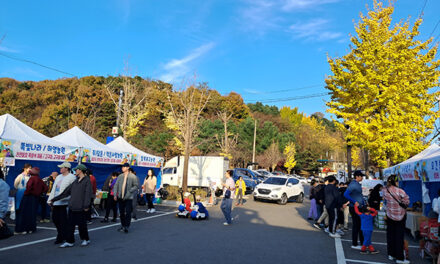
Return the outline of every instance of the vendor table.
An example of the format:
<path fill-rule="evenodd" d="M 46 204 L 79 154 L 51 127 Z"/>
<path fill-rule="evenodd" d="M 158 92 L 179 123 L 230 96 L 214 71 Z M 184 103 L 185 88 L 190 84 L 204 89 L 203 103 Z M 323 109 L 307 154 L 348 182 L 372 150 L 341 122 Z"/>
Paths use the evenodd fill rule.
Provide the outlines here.
<path fill-rule="evenodd" d="M 420 223 L 420 221 L 423 216 L 424 215 L 420 212 L 412 212 L 408 211 L 405 225 L 406 228 L 409 229 L 413 237 L 416 238 L 416 232 L 419 231 Z"/>

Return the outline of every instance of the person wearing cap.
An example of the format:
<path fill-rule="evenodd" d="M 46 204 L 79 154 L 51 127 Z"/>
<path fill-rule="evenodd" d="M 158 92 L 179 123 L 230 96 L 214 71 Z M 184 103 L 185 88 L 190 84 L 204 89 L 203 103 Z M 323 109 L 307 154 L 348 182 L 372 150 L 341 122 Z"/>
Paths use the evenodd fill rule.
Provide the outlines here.
<path fill-rule="evenodd" d="M 352 248 L 354 249 L 361 250 L 364 240 L 363 234 L 361 230 L 361 220 L 358 214 L 357 215 L 354 209 L 354 206 L 362 207 L 366 205 L 362 193 L 362 187 L 360 183 L 363 179 L 364 174 L 358 170 L 354 172 L 355 179 L 351 181 L 351 182 L 344 193 L 344 197 L 350 201 L 350 205 L 349 211 L 351 215 L 352 219 Z"/>
<path fill-rule="evenodd" d="M 72 247 L 75 241 L 74 236 L 75 227 L 78 226 L 80 239 L 82 240 L 81 246 L 87 246 L 90 242 L 87 226 L 87 213 L 90 207 L 92 192 L 92 185 L 90 181 L 90 178 L 85 175 L 87 168 L 84 164 L 80 164 L 73 169 L 76 173 L 77 179 L 59 195 L 53 198 L 51 203 L 70 196 L 68 205 L 69 209 L 68 216 L 68 230 L 66 238 L 66 242 L 59 246 L 61 248 Z"/>
<path fill-rule="evenodd" d="M 67 235 L 68 218 L 67 217 L 67 208 L 70 196 L 51 203 L 50 202 L 52 199 L 60 194 L 76 180 L 76 176 L 71 173 L 71 165 L 69 162 L 65 162 L 57 166 L 60 168 L 60 174 L 56 177 L 51 191 L 48 198 L 48 203 L 52 208 L 52 220 L 57 230 L 57 235 L 56 239 L 54 243 L 59 244 L 65 242 Z"/>
<path fill-rule="evenodd" d="M 39 202 L 39 198 L 43 192 L 47 192 L 47 187 L 44 183 L 39 176 L 41 170 L 37 167 L 30 169 L 29 171 L 30 177 L 26 185 L 26 190 L 25 190 L 21 206 L 22 216 L 16 224 L 15 231 L 17 233 L 32 233 L 36 231 L 36 219 L 38 206 Z"/>
<path fill-rule="evenodd" d="M 121 223 L 121 227 L 117 230 L 119 231 L 127 233 L 131 222 L 131 216 L 133 208 L 133 201 L 135 192 L 139 189 L 139 181 L 136 175 L 132 174 L 129 170 L 130 166 L 127 162 L 122 165 L 122 171 L 123 173 L 119 175 L 114 188 L 114 200 L 118 201 Z"/>

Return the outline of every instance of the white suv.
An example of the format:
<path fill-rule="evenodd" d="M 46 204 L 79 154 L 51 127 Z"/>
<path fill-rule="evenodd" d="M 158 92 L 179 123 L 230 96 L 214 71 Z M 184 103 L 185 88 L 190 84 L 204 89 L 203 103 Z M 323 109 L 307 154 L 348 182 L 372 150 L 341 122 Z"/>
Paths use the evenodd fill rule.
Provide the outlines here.
<path fill-rule="evenodd" d="M 262 200 L 274 200 L 283 205 L 287 203 L 291 199 L 295 199 L 297 202 L 302 203 L 304 199 L 304 188 L 302 184 L 300 184 L 299 180 L 293 177 L 285 176 L 274 176 L 267 178 L 264 182 L 257 185 L 254 190 L 253 195 L 255 201 Z"/>

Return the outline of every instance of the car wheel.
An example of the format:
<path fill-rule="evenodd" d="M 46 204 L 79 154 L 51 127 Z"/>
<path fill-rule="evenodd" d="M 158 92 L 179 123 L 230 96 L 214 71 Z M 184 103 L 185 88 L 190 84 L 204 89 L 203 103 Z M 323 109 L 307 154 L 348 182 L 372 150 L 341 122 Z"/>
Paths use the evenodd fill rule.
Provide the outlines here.
<path fill-rule="evenodd" d="M 296 199 L 296 202 L 299 203 L 303 203 L 304 199 L 304 194 L 302 193 L 300 193 Z"/>
<path fill-rule="evenodd" d="M 286 204 L 288 199 L 286 194 L 284 192 L 283 195 L 282 195 L 280 200 L 276 201 L 279 203 L 277 204 L 284 205 Z"/>
<path fill-rule="evenodd" d="M 253 197 L 254 202 L 255 201 L 259 201 L 259 199 L 255 197 Z"/>

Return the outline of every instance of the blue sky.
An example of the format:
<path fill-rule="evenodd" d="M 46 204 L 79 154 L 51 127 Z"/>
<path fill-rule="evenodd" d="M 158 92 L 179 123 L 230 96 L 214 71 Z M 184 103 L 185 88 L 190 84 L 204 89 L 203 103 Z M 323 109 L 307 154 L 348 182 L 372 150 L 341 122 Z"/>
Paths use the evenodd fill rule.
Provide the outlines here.
<path fill-rule="evenodd" d="M 366 13 L 366 4 L 372 5 L 372 0 L 238 0 L 198 1 L 165 0 L 47 1 L 18 1 L 4 1 L 0 13 L 0 37 L 4 37 L 0 45 L 0 53 L 17 58 L 30 60 L 80 77 L 90 75 L 118 75 L 124 72 L 124 61 L 129 61 L 132 74 L 155 79 L 159 79 L 179 85 L 183 79 L 192 79 L 195 73 L 198 81 L 207 82 L 213 88 L 224 94 L 234 91 L 242 95 L 246 102 L 265 101 L 270 105 L 299 107 L 300 111 L 310 114 L 317 112 L 325 112 L 327 96 L 299 100 L 267 102 L 270 99 L 284 99 L 325 93 L 324 82 L 325 76 L 330 73 L 327 61 L 327 54 L 334 57 L 343 55 L 348 52 L 349 34 L 354 32 L 353 21 L 358 21 L 360 12 Z M 21 80 L 35 80 L 54 79 L 71 76 L 34 65 L 0 56 L 0 77 L 9 77 Z M 439 20 L 440 0 L 427 0 L 421 30 L 421 39 L 428 38 Z M 394 21 L 411 16 L 413 21 L 420 13 L 426 0 L 396 0 Z M 439 25 L 433 33 L 434 38 L 440 35 Z"/>

